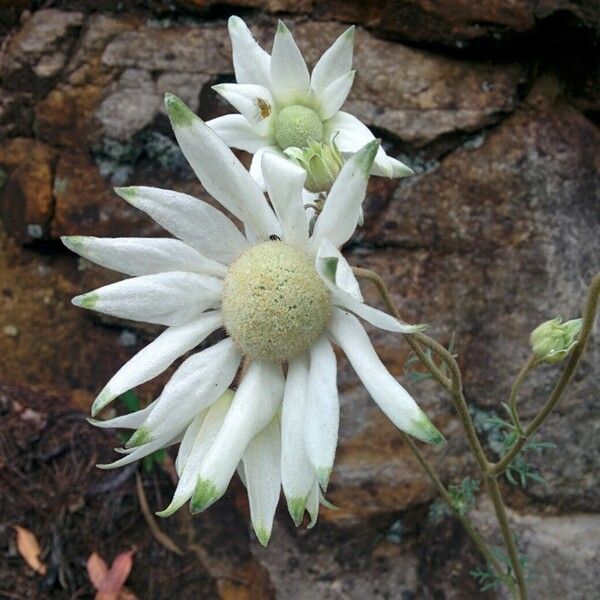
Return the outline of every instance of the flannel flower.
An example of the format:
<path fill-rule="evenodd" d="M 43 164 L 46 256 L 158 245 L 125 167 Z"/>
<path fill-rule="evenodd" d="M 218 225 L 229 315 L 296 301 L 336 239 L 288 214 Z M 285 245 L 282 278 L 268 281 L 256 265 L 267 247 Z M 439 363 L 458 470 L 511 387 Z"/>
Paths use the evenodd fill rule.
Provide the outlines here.
<path fill-rule="evenodd" d="M 167 517 L 189 500 L 192 512 L 202 511 L 223 495 L 236 469 L 248 490 L 252 523 L 260 542 L 268 542 L 282 485 L 292 519 L 299 524 L 308 509 L 313 525 L 332 469 L 338 435 L 339 407 L 333 342 L 342 348 L 374 400 L 399 428 L 426 442 L 439 443 L 443 438 L 415 402 L 381 364 L 357 316 L 378 327 L 395 332 L 413 332 L 415 328 L 363 303 L 359 285 L 338 249 L 354 231 L 378 142 L 372 141 L 346 161 L 311 232 L 301 198 L 306 172 L 288 159 L 269 153 L 261 158 L 270 202 L 225 143 L 177 98 L 167 94 L 165 103 L 180 147 L 207 192 L 243 223 L 244 234 L 219 209 L 183 193 L 148 187 L 117 188 L 121 197 L 153 218 L 176 238 L 102 238 L 75 236 L 62 238 L 67 247 L 93 262 L 131 277 L 72 299 L 75 305 L 123 318 L 163 325 L 168 328 L 124 365 L 105 386 L 93 404 L 92 417 L 122 393 L 153 378 L 220 328 L 225 328 L 226 338 L 184 359 L 156 400 L 140 411 L 104 421 L 91 420 L 97 426 L 136 429 L 123 450 L 124 456 L 104 469 L 123 466 L 171 444 L 180 443 L 176 464 L 180 479 L 170 505 L 159 514 Z M 229 390 L 239 370 L 237 391 Z"/>
<path fill-rule="evenodd" d="M 288 28 L 280 21 L 275 35 L 271 56 L 261 48 L 242 19 L 232 15 L 228 24 L 232 44 L 234 68 L 237 84 L 217 84 L 212 88 L 225 98 L 241 114 L 229 114 L 207 122 L 229 146 L 254 154 L 249 172 L 265 190 L 262 172 L 262 155 L 266 152 L 291 155 L 289 150 L 307 148 L 310 142 L 334 144 L 346 158 L 375 138 L 370 130 L 355 117 L 340 110 L 352 86 L 355 72 L 352 68 L 354 26 L 346 30 L 320 58 L 310 76 L 303 57 Z M 411 169 L 379 148 L 371 168 L 371 174 L 392 177 L 404 177 L 414 173 Z"/>

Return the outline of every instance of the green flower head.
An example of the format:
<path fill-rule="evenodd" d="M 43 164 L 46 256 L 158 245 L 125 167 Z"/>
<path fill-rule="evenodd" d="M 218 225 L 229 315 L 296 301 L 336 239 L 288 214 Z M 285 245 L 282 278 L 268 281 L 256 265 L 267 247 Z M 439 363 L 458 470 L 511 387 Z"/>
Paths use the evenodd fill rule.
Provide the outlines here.
<path fill-rule="evenodd" d="M 562 318 L 558 317 L 547 321 L 538 326 L 530 335 L 530 344 L 534 353 L 540 360 L 551 364 L 555 364 L 563 360 L 574 347 L 577 343 L 577 337 L 582 325 L 582 319 L 575 319 L 562 323 Z"/>
<path fill-rule="evenodd" d="M 302 167 L 307 171 L 307 177 L 305 183 L 305 188 L 310 192 L 316 193 L 323 192 L 329 192 L 339 173 L 344 163 L 344 160 L 333 139 L 331 144 L 311 140 L 305 148 L 292 147 L 288 148 L 284 151 L 286 155 L 293 159 Z"/>

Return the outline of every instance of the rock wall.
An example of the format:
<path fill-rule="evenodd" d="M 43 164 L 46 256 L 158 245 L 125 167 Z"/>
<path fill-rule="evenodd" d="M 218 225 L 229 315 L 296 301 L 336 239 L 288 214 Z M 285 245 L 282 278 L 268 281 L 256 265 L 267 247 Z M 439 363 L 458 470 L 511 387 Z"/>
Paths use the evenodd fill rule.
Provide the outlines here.
<path fill-rule="evenodd" d="M 600 135 L 597 127 L 600 110 L 600 10 L 596 2 L 560 0 L 471 1 L 387 0 L 378 3 L 305 0 L 240 0 L 234 3 L 193 0 L 65 2 L 0 2 L 2 45 L 0 74 L 0 219 L 3 229 L 0 256 L 0 383 L 14 384 L 60 396 L 83 411 L 113 372 L 156 333 L 155 328 L 92 315 L 69 305 L 70 296 L 119 278 L 70 254 L 57 240 L 61 234 L 156 235 L 159 228 L 112 193 L 112 186 L 142 183 L 181 190 L 207 199 L 174 142 L 162 104 L 164 91 L 176 92 L 205 120 L 230 111 L 210 86 L 233 79 L 226 17 L 235 13 L 246 17 L 259 41 L 269 48 L 277 16 L 284 18 L 311 64 L 349 22 L 358 24 L 355 61 L 358 73 L 346 107 L 381 135 L 387 150 L 412 166 L 418 174 L 400 183 L 378 178 L 370 183 L 365 224 L 345 251 L 351 263 L 379 270 L 408 321 L 431 323 L 431 332 L 446 344 L 453 335 L 469 401 L 479 415 L 500 410 L 513 379 L 527 355 L 528 333 L 542 320 L 560 314 L 569 319 L 579 314 L 588 282 L 600 266 Z M 251 555 L 266 582 L 257 589 L 218 586 L 221 597 L 336 598 L 484 598 L 467 573 L 481 561 L 455 522 L 430 525 L 425 516 L 435 493 L 392 426 L 378 411 L 341 357 L 342 416 L 340 445 L 331 486 L 331 499 L 341 510 L 323 513 L 321 526 L 309 532 L 290 528 L 283 507 L 270 547 L 265 550 L 239 531 L 240 556 Z M 531 459 L 547 480 L 521 489 L 502 482 L 524 549 L 531 558 L 531 598 L 590 599 L 600 564 L 599 537 L 580 538 L 600 527 L 600 411 L 598 404 L 600 343 L 595 339 L 569 393 L 540 434 L 559 447 Z M 404 381 L 449 439 L 447 447 L 426 450 L 447 483 L 475 473 L 449 402 L 431 381 L 414 382 L 403 370 L 410 351 L 395 335 L 374 332 L 377 348 L 393 373 Z M 541 368 L 523 389 L 523 415 L 531 416 L 549 392 L 557 372 Z M 213 533 L 205 548 L 210 554 L 219 544 L 218 521 L 247 511 L 241 492 L 233 491 L 235 502 L 211 508 Z M 138 597 L 169 598 L 168 589 L 150 592 L 140 577 Z M 143 399 L 150 399 L 165 378 L 139 389 Z M 201 583 L 188 597 L 215 591 Z M 368 301 L 379 304 L 374 288 L 365 287 Z M 484 523 L 491 520 L 486 506 L 477 508 Z M 494 439 L 486 439 L 493 454 Z"/>

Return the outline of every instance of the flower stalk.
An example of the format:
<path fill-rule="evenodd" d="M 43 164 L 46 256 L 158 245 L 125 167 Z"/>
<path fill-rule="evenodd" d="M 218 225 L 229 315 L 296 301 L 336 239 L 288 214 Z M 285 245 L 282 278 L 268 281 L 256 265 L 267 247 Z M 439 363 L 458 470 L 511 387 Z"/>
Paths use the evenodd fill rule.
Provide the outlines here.
<path fill-rule="evenodd" d="M 576 371 L 580 361 L 589 341 L 594 325 L 600 301 L 600 274 L 597 274 L 593 279 L 589 288 L 587 299 L 583 315 L 581 330 L 577 339 L 577 344 L 572 351 L 565 367 L 549 398 L 536 416 L 526 428 L 524 434 L 501 460 L 490 468 L 493 475 L 497 475 L 504 472 L 524 446 L 527 441 L 540 427 L 562 398 Z"/>
<path fill-rule="evenodd" d="M 508 452 L 496 464 L 489 461 L 479 439 L 462 390 L 462 381 L 460 369 L 455 359 L 447 349 L 421 331 L 405 334 L 408 343 L 430 373 L 450 394 L 455 409 L 464 429 L 472 452 L 477 462 L 495 511 L 496 518 L 509 556 L 511 572 L 507 573 L 483 539 L 467 515 L 460 514 L 453 505 L 450 495 L 432 467 L 412 440 L 403 435 L 409 447 L 431 480 L 442 499 L 459 519 L 475 545 L 516 599 L 527 600 L 527 591 L 524 572 L 519 557 L 518 549 L 511 529 L 497 477 L 507 469 L 531 437 L 539 428 L 562 398 L 573 377 L 590 338 L 600 303 L 600 274 L 596 274 L 590 285 L 579 333 L 575 342 L 570 344 L 567 364 L 550 396 L 542 408 L 526 428 L 521 426 L 517 410 L 517 391 L 527 375 L 537 366 L 539 359 L 535 354 L 525 364 L 513 385 L 509 402 L 514 423 L 521 435 Z M 357 278 L 368 280 L 375 284 L 389 312 L 401 321 L 399 312 L 385 283 L 378 274 L 368 269 L 354 267 L 353 271 Z M 451 375 L 449 379 L 422 348 L 426 348 L 441 359 Z"/>

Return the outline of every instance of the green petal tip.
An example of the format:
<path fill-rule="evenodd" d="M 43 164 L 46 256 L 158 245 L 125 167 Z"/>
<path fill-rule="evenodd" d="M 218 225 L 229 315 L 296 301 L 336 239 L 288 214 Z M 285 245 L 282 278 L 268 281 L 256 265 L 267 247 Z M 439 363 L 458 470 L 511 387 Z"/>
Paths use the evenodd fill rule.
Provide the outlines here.
<path fill-rule="evenodd" d="M 340 508 L 332 503 L 323 496 L 321 496 L 320 500 L 320 504 L 326 508 L 330 510 L 335 511 L 340 510 Z"/>
<path fill-rule="evenodd" d="M 91 416 L 96 417 L 99 412 L 113 400 L 116 396 L 111 393 L 108 389 L 103 389 L 94 401 L 91 410 Z"/>
<path fill-rule="evenodd" d="M 165 508 L 161 511 L 154 512 L 156 515 L 162 518 L 170 517 L 172 515 L 182 506 L 182 502 L 177 503 L 173 501 Z"/>
<path fill-rule="evenodd" d="M 98 301 L 99 299 L 99 294 L 93 293 L 84 294 L 77 296 L 72 299 L 72 303 L 73 305 L 87 309 L 93 309 Z"/>
<path fill-rule="evenodd" d="M 199 479 L 195 491 L 190 503 L 190 511 L 194 514 L 201 512 L 217 500 L 219 496 L 219 493 L 216 487 L 211 481 Z"/>
<path fill-rule="evenodd" d="M 151 441 L 150 431 L 146 428 L 142 426 L 134 432 L 130 439 L 126 442 L 126 448 L 130 448 L 140 446 L 147 443 L 147 442 Z"/>
<path fill-rule="evenodd" d="M 423 413 L 421 417 L 415 421 L 413 428 L 409 433 L 424 442 L 436 445 L 446 442 L 445 438 L 431 422 L 425 414 Z"/>
<path fill-rule="evenodd" d="M 229 17 L 228 22 L 228 28 L 234 28 L 239 26 L 241 21 L 241 23 L 244 23 L 242 19 L 236 15 L 233 15 Z"/>
<path fill-rule="evenodd" d="M 173 94 L 167 93 L 165 95 L 165 106 L 173 127 L 176 128 L 188 127 L 198 118 L 186 105 L 183 101 Z"/>
<path fill-rule="evenodd" d="M 316 470 L 317 478 L 322 489 L 325 491 L 327 488 L 329 481 L 331 475 L 332 469 L 327 467 L 323 467 Z"/>
<path fill-rule="evenodd" d="M 115 187 L 114 190 L 118 195 L 127 201 L 131 202 L 135 199 L 138 194 L 138 188 L 135 186 L 131 186 L 127 187 Z"/>
<path fill-rule="evenodd" d="M 60 238 L 63 244 L 69 249 L 76 252 L 83 247 L 84 243 L 85 236 L 78 236 L 61 236 Z"/>
<path fill-rule="evenodd" d="M 374 139 L 359 150 L 357 157 L 358 164 L 366 177 L 368 177 L 373 163 L 380 146 L 381 140 L 379 139 Z"/>
<path fill-rule="evenodd" d="M 307 497 L 297 497 L 289 500 L 287 504 L 288 504 L 288 511 L 296 527 L 298 527 L 302 521 L 304 515 L 307 499 Z"/>
<path fill-rule="evenodd" d="M 271 535 L 271 531 L 268 530 L 264 527 L 255 528 L 255 533 L 258 539 L 262 546 L 266 547 L 268 544 Z"/>

